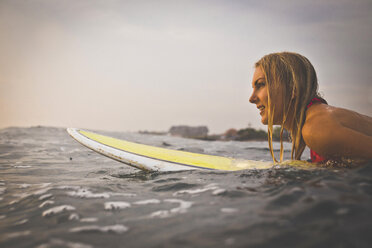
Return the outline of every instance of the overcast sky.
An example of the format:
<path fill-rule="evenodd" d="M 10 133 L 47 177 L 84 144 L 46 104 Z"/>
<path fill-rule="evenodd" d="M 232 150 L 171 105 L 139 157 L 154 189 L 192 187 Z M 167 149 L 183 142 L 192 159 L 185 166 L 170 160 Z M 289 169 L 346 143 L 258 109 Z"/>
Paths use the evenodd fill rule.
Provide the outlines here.
<path fill-rule="evenodd" d="M 301 1 L 279 0 L 269 1 L 217 0 L 153 1 L 77 0 L 71 1 L 49 0 L 0 0 L 0 127 L 45 125 L 63 127 L 75 127 L 116 131 L 167 130 L 173 125 L 207 125 L 212 133 L 219 133 L 231 128 L 245 128 L 249 123 L 254 127 L 267 128 L 260 124 L 260 116 L 255 106 L 249 103 L 254 63 L 265 54 L 273 52 L 290 51 L 301 53 L 311 60 L 318 74 L 320 90 L 331 105 L 347 108 L 372 116 L 372 14 L 372 0 L 319 0 Z"/>

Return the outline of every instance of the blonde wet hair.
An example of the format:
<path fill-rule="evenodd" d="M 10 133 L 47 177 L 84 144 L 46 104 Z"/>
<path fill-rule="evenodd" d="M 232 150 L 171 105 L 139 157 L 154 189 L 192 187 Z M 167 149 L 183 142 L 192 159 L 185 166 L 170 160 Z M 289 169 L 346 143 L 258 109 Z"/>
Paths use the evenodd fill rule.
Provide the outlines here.
<path fill-rule="evenodd" d="M 290 134 L 292 144 L 291 159 L 300 160 L 302 154 L 306 146 L 302 136 L 302 128 L 305 122 L 307 105 L 315 97 L 320 97 L 318 93 L 318 82 L 315 69 L 307 58 L 299 54 L 290 52 L 282 52 L 269 54 L 261 58 L 255 65 L 256 69 L 258 66 L 263 72 L 267 85 L 268 95 L 268 138 L 269 148 L 274 162 L 278 162 L 275 157 L 273 150 L 272 138 L 274 121 L 275 107 L 272 103 L 274 92 L 278 92 L 283 100 L 283 107 L 280 136 L 280 161 L 283 161 L 283 137 L 284 123 L 291 127 Z"/>

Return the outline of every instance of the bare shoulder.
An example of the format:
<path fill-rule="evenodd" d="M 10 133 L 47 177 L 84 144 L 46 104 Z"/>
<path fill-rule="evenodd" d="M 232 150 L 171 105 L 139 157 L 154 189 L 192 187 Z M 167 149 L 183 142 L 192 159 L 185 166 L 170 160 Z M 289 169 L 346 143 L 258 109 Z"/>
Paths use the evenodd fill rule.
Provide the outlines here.
<path fill-rule="evenodd" d="M 368 136 L 372 136 L 372 117 L 361 114 L 354 111 L 336 107 L 331 106 L 324 104 L 317 104 L 308 109 L 306 113 L 306 120 L 302 132 L 304 138 L 310 134 L 314 135 L 314 131 L 321 132 L 332 132 L 333 128 L 340 127 L 348 128 L 357 132 L 362 133 Z"/>
<path fill-rule="evenodd" d="M 339 108 L 323 104 L 316 104 L 307 110 L 305 123 L 302 129 L 302 135 L 306 145 L 318 153 L 324 155 L 331 157 L 338 157 L 343 156 L 357 158 L 370 158 L 372 154 L 371 150 L 372 144 L 372 118 L 347 109 Z"/>
<path fill-rule="evenodd" d="M 338 109 L 334 107 L 324 104 L 316 104 L 307 110 L 306 115 L 306 119 L 304 125 L 302 129 L 302 133 L 305 143 L 308 145 L 317 141 L 325 135 L 323 134 L 332 132 L 336 126 L 340 125 L 340 122 L 338 121 L 337 114 Z"/>

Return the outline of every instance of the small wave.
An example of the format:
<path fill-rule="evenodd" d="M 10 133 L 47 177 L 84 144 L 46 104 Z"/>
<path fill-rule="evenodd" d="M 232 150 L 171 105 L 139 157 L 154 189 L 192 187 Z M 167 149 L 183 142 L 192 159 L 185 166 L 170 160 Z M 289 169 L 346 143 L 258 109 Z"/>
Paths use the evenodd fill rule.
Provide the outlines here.
<path fill-rule="evenodd" d="M 43 194 L 45 195 L 41 195 L 39 198 L 39 200 L 44 200 L 52 197 L 54 195 L 50 194 Z"/>
<path fill-rule="evenodd" d="M 235 208 L 222 208 L 219 210 L 223 213 L 228 213 L 229 214 L 238 212 L 239 210 Z"/>
<path fill-rule="evenodd" d="M 54 201 L 48 200 L 46 201 L 45 201 L 39 205 L 39 208 L 42 208 L 48 205 L 50 205 L 54 204 Z"/>
<path fill-rule="evenodd" d="M 131 207 L 131 204 L 127 202 L 106 202 L 104 205 L 104 209 L 107 210 L 119 210 Z"/>
<path fill-rule="evenodd" d="M 22 225 L 28 222 L 30 220 L 26 219 L 24 219 L 19 221 L 15 223 L 13 224 L 15 225 Z"/>
<path fill-rule="evenodd" d="M 113 192 L 109 192 L 111 193 L 107 193 L 111 196 L 121 196 L 130 197 L 134 197 L 138 194 L 132 193 L 121 193 L 117 192 L 119 193 Z"/>
<path fill-rule="evenodd" d="M 81 243 L 66 241 L 65 241 L 58 239 L 53 239 L 48 242 L 49 243 L 42 244 L 36 247 L 37 248 L 45 248 L 60 247 L 77 248 L 93 248 L 93 246 Z"/>
<path fill-rule="evenodd" d="M 84 198 L 108 198 L 111 196 L 107 193 L 93 193 L 87 189 L 82 188 L 75 191 L 67 192 L 67 195 L 75 197 Z"/>
<path fill-rule="evenodd" d="M 165 178 L 167 179 L 162 179 L 154 181 L 154 183 L 163 183 L 170 182 L 179 181 L 182 179 L 178 178 Z"/>
<path fill-rule="evenodd" d="M 140 205 L 155 204 L 159 204 L 161 201 L 157 199 L 147 199 L 149 200 L 144 200 L 135 202 L 132 204 Z"/>
<path fill-rule="evenodd" d="M 181 204 L 178 206 L 180 207 L 173 208 L 169 210 L 161 210 L 154 212 L 149 215 L 150 218 L 167 218 L 175 215 L 178 214 L 186 213 L 189 208 L 193 205 L 193 202 L 185 201 L 177 199 L 165 199 L 164 202 L 177 203 Z"/>
<path fill-rule="evenodd" d="M 175 190 L 186 189 L 192 188 L 198 185 L 195 184 L 181 183 L 172 183 L 174 184 L 169 184 L 153 187 L 153 189 L 152 190 L 156 192 L 169 191 L 173 191 Z"/>
<path fill-rule="evenodd" d="M 63 185 L 64 186 L 59 186 L 55 187 L 56 189 L 67 190 L 78 190 L 82 188 L 79 186 Z"/>
<path fill-rule="evenodd" d="M 172 196 L 176 196 L 182 194 L 197 194 L 212 190 L 216 190 L 221 189 L 217 186 L 218 185 L 213 183 L 211 184 L 205 186 L 205 187 L 197 189 L 189 190 L 184 190 L 178 191 L 172 194 L 174 195 Z"/>
<path fill-rule="evenodd" d="M 47 217 L 53 215 L 58 214 L 62 212 L 75 210 L 75 207 L 74 207 L 70 205 L 60 205 L 62 206 L 57 206 L 47 210 L 42 213 L 43 218 L 44 217 Z"/>
<path fill-rule="evenodd" d="M 72 228 L 68 231 L 71 232 L 75 233 L 86 232 L 101 232 L 106 233 L 111 232 L 117 234 L 121 234 L 126 232 L 130 229 L 129 228 L 123 225 L 119 225 L 119 224 L 117 225 L 107 226 L 103 226 L 101 227 L 96 225 L 84 226 Z"/>
<path fill-rule="evenodd" d="M 219 188 L 219 189 L 214 190 L 212 193 L 212 195 L 220 195 L 225 193 L 226 191 L 226 189 Z"/>
<path fill-rule="evenodd" d="M 53 188 L 49 187 L 46 187 L 44 188 L 43 188 L 32 193 L 32 195 L 37 195 L 35 196 L 39 195 L 42 195 L 46 193 Z"/>
<path fill-rule="evenodd" d="M 79 220 L 80 218 L 78 214 L 77 213 L 74 213 L 70 214 L 70 215 L 68 219 L 71 220 Z"/>
<path fill-rule="evenodd" d="M 97 222 L 98 220 L 98 218 L 94 217 L 88 217 L 90 218 L 87 217 L 85 218 L 80 219 L 80 222 Z"/>
<path fill-rule="evenodd" d="M 159 173 L 161 172 L 152 172 L 140 171 L 138 172 L 126 174 L 113 174 L 110 176 L 117 178 L 126 179 L 130 179 L 144 181 L 152 180 L 159 176 L 161 174 L 165 174 L 170 172 Z"/>
<path fill-rule="evenodd" d="M 19 184 L 19 188 L 23 189 L 31 187 L 31 184 L 22 183 L 24 184 Z"/>
<path fill-rule="evenodd" d="M 21 165 L 15 165 L 12 167 L 17 168 L 32 168 L 32 166 L 26 165 L 25 166 Z"/>
<path fill-rule="evenodd" d="M 246 193 L 241 191 L 235 190 L 228 190 L 222 189 L 218 189 L 214 191 L 213 190 L 212 195 L 218 195 L 226 197 L 235 198 L 242 197 L 246 196 Z"/>

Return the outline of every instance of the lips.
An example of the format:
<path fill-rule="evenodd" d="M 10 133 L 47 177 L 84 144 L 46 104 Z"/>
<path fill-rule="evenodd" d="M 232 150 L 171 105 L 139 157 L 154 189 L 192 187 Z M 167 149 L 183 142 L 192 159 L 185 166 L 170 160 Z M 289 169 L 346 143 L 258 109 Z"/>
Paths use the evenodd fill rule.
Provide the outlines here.
<path fill-rule="evenodd" d="M 256 107 L 260 110 L 260 115 L 262 115 L 264 113 L 265 107 L 266 106 L 260 105 Z"/>

